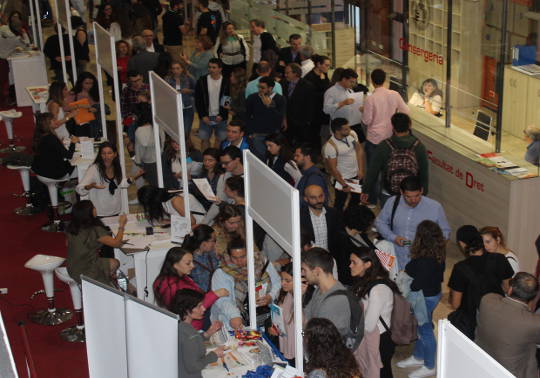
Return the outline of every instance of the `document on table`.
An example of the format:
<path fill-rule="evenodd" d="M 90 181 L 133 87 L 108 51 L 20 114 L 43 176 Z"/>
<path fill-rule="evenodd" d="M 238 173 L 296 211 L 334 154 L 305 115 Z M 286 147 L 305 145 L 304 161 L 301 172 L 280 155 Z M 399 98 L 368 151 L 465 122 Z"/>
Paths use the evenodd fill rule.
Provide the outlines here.
<path fill-rule="evenodd" d="M 81 140 L 80 143 L 80 151 L 82 159 L 92 159 L 95 157 L 94 150 L 94 145 L 93 140 L 88 139 L 90 140 Z"/>
<path fill-rule="evenodd" d="M 200 178 L 198 179 L 192 179 L 193 182 L 206 199 L 213 202 L 217 201 L 217 198 L 213 191 L 213 190 L 210 184 L 206 178 Z"/>
<path fill-rule="evenodd" d="M 362 192 L 362 185 L 359 184 L 359 180 L 355 179 L 350 179 L 352 180 L 344 180 L 346 181 L 348 186 L 351 187 L 353 193 L 357 193 L 361 194 Z M 335 188 L 340 191 L 343 190 L 343 186 L 337 181 L 335 183 Z"/>
<path fill-rule="evenodd" d="M 171 217 L 171 242 L 176 243 L 182 243 L 185 236 L 190 232 L 191 228 L 190 219 L 188 218 L 173 214 Z"/>

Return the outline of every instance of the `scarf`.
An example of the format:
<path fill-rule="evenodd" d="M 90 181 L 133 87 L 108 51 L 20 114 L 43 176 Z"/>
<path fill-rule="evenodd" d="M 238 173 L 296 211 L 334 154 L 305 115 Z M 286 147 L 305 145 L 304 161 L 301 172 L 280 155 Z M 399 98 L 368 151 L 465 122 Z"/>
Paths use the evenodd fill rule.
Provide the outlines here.
<path fill-rule="evenodd" d="M 243 309 L 245 300 L 246 300 L 248 293 L 248 279 L 247 266 L 241 267 L 233 263 L 231 258 L 227 252 L 222 257 L 221 269 L 227 274 L 228 274 L 234 278 L 235 286 L 235 296 L 237 305 L 239 309 Z M 260 252 L 254 250 L 255 262 L 255 271 L 256 285 L 267 284 L 269 290 L 271 290 L 271 281 L 266 269 L 262 274 L 265 263 L 264 259 Z"/>

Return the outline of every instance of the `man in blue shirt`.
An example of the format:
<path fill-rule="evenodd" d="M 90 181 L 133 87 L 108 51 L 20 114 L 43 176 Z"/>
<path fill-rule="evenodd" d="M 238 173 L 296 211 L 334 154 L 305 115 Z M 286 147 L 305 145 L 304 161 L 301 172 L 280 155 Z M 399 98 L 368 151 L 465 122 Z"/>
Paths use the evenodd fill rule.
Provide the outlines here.
<path fill-rule="evenodd" d="M 246 87 L 245 92 L 245 98 L 247 99 L 250 95 L 259 91 L 258 85 L 261 78 L 266 77 L 270 77 L 272 72 L 272 68 L 269 62 L 265 61 L 261 61 L 256 69 L 258 76 L 257 78 L 249 82 Z M 273 92 L 278 94 L 283 95 L 282 87 L 280 83 L 276 81 L 273 90 Z"/>
<path fill-rule="evenodd" d="M 238 147 L 242 151 L 249 148 L 248 139 L 245 135 L 245 129 L 244 122 L 239 119 L 234 119 L 230 121 L 227 127 L 227 135 L 226 140 L 222 142 L 221 147 L 221 151 L 228 147 L 232 145 Z"/>
<path fill-rule="evenodd" d="M 422 195 L 423 191 L 420 179 L 415 176 L 409 176 L 402 181 L 400 185 L 400 194 L 392 197 L 387 201 L 376 219 L 375 224 L 378 231 L 386 240 L 393 242 L 398 263 L 398 269 L 402 271 L 410 260 L 410 246 L 414 240 L 418 224 L 425 220 L 431 220 L 439 225 L 445 238 L 448 239 L 451 231 L 443 208 L 438 202 Z M 395 201 L 399 201 L 397 205 L 394 210 Z"/>
<path fill-rule="evenodd" d="M 325 203 L 326 205 L 329 197 L 329 193 L 323 173 L 315 165 L 318 159 L 318 155 L 315 149 L 309 144 L 306 143 L 296 148 L 294 155 L 294 159 L 298 167 L 302 172 L 302 176 L 296 186 L 299 192 L 300 197 L 304 204 L 307 204 L 304 198 L 305 194 L 304 193 L 305 189 L 310 185 L 316 185 L 321 187 L 324 191 Z"/>

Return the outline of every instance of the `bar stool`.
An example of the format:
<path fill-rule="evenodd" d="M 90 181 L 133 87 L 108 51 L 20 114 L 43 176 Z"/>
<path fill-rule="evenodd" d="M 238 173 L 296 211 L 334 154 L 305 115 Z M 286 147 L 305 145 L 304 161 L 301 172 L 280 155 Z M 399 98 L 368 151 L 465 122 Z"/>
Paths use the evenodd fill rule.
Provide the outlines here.
<path fill-rule="evenodd" d="M 83 316 L 82 305 L 82 300 L 81 289 L 77 282 L 70 277 L 66 267 L 57 267 L 55 271 L 57 278 L 69 285 L 76 319 L 76 325 L 65 329 L 60 332 L 60 335 L 63 340 L 70 342 L 85 342 L 85 333 Z"/>
<path fill-rule="evenodd" d="M 54 299 L 54 280 L 53 271 L 65 261 L 65 258 L 40 254 L 37 254 L 27 261 L 24 266 L 29 269 L 37 271 L 41 273 L 45 290 L 36 291 L 31 297 L 32 300 L 38 294 L 45 293 L 48 301 L 48 308 L 44 310 L 40 310 L 29 314 L 29 318 L 35 323 L 43 325 L 56 325 L 61 324 L 71 319 L 73 315 L 71 311 L 64 309 L 56 309 Z"/>
<path fill-rule="evenodd" d="M 49 223 L 43 226 L 42 225 L 42 230 L 48 232 L 60 232 L 64 229 L 60 219 L 58 211 L 58 191 L 57 184 L 63 182 L 67 181 L 69 178 L 69 174 L 60 179 L 54 179 L 38 175 L 37 176 L 38 180 L 47 186 L 51 203 L 52 215 L 52 219 L 49 219 Z"/>
<path fill-rule="evenodd" d="M 19 172 L 23 186 L 24 193 L 14 196 L 19 197 L 24 197 L 26 202 L 24 206 L 14 209 L 15 214 L 20 215 L 32 215 L 38 212 L 36 210 L 32 204 L 31 200 L 30 179 L 30 174 L 31 166 L 23 166 L 9 165 L 8 163 L 7 167 L 8 169 L 20 171 Z"/>
<path fill-rule="evenodd" d="M 21 146 L 15 146 L 15 139 L 13 133 L 13 120 L 21 117 L 23 113 L 15 111 L 15 109 L 10 109 L 12 110 L 0 111 L 0 119 L 3 119 L 5 125 L 8 138 L 8 142 L 9 144 L 7 148 L 0 149 L 0 153 L 17 152 L 23 151 L 27 147 Z"/>

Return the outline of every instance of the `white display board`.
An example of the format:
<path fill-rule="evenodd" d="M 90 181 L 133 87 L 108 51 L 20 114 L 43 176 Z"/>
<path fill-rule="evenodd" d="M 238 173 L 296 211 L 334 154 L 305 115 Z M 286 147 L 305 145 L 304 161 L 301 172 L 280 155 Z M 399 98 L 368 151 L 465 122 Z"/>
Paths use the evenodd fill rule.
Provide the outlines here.
<path fill-rule="evenodd" d="M 178 316 L 174 314 L 130 296 L 126 296 L 126 328 L 128 351 L 128 366 L 130 378 L 146 378 L 150 377 L 171 378 L 178 378 Z"/>
<path fill-rule="evenodd" d="M 71 66 L 73 77 L 73 81 L 76 82 L 77 80 L 77 71 L 76 60 L 75 56 L 73 35 L 72 31 L 71 14 L 71 10 L 69 0 L 56 0 L 55 3 L 57 7 L 57 21 L 61 26 L 65 28 L 69 37 L 69 45 L 71 60 Z M 60 38 L 60 43 L 63 44 L 64 43 L 63 38 Z M 64 51 L 68 47 L 63 46 Z"/>
<path fill-rule="evenodd" d="M 128 376 L 125 308 L 124 297 L 122 293 L 91 279 L 81 276 L 82 282 L 82 292 L 87 354 L 90 378 L 127 378 Z"/>
<path fill-rule="evenodd" d="M 446 319 L 441 319 L 438 324 L 437 378 L 476 378 L 480 377 L 501 378 L 512 378 L 514 376 L 481 348 L 457 329 Z"/>
<path fill-rule="evenodd" d="M 301 270 L 300 227 L 300 207 L 298 190 L 294 188 L 248 150 L 244 150 L 244 173 L 246 208 L 246 235 L 248 266 L 249 305 L 250 313 L 250 326 L 254 328 L 256 324 L 254 257 L 253 220 L 255 221 L 292 257 L 293 263 L 294 307 L 295 336 L 295 356 L 303 356 L 302 317 Z M 303 370 L 303 358 L 296 358 L 296 367 L 301 373 Z"/>
<path fill-rule="evenodd" d="M 184 212 L 186 219 L 190 219 L 190 211 L 188 182 L 187 156 L 184 131 L 183 110 L 182 98 L 180 93 L 161 78 L 154 72 L 150 70 L 149 79 L 152 111 L 153 117 L 155 147 L 158 182 L 160 188 L 164 188 L 163 172 L 161 155 L 160 130 L 161 129 L 180 145 L 180 160 L 182 172 L 182 184 L 184 204 Z M 179 237 L 185 236 L 191 229 L 189 221 L 182 222 L 183 226 L 176 232 L 175 225 L 182 223 L 172 218 L 171 221 L 172 225 L 171 234 L 172 241 L 177 242 Z"/>
<path fill-rule="evenodd" d="M 123 138 L 123 127 L 121 113 L 120 98 L 120 85 L 117 66 L 115 42 L 114 37 L 98 24 L 94 21 L 93 26 L 95 42 L 95 46 L 98 86 L 100 101 L 100 107 L 102 126 L 103 138 L 107 140 L 107 132 L 103 84 L 102 69 L 106 71 L 113 79 L 113 85 L 115 97 L 116 126 L 117 136 L 117 144 L 123 177 L 126 177 L 126 168 L 124 147 Z M 127 188 L 121 188 L 122 208 L 122 213 L 129 213 Z"/>
<path fill-rule="evenodd" d="M 148 251 L 134 253 L 133 255 L 135 272 L 137 276 L 136 285 L 137 283 L 137 294 L 139 298 L 144 300 L 149 303 L 155 303 L 153 284 L 160 272 L 167 253 L 171 247 L 163 248 L 152 249 Z"/>

